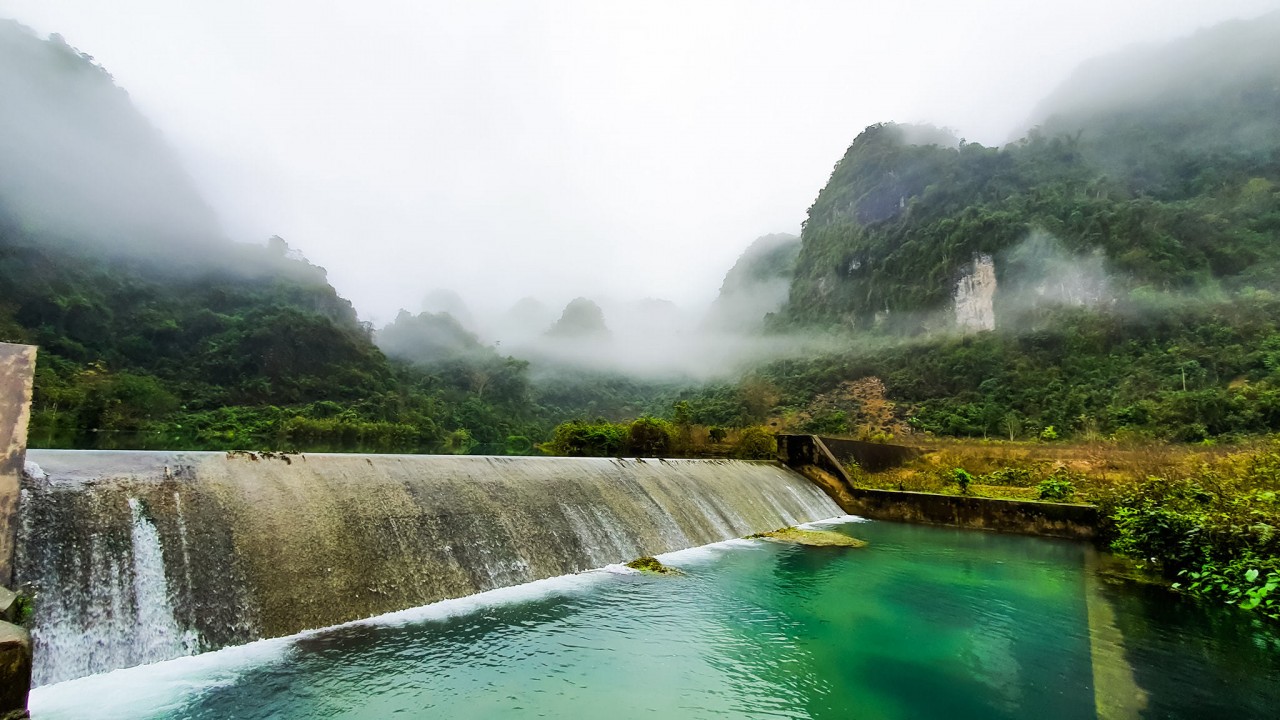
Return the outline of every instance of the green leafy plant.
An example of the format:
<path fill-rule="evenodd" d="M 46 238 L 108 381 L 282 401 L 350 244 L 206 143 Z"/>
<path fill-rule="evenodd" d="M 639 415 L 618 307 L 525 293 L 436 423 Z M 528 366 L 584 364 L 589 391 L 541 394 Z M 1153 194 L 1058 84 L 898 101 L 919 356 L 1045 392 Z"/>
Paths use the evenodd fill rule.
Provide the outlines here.
<path fill-rule="evenodd" d="M 1037 486 L 1037 497 L 1042 500 L 1063 501 L 1068 499 L 1076 492 L 1069 474 L 1060 468 L 1042 481 Z"/>
<path fill-rule="evenodd" d="M 963 468 L 956 467 L 952 470 L 950 476 L 952 481 L 958 485 L 961 494 L 968 494 L 970 487 L 974 480 L 974 476 Z"/>

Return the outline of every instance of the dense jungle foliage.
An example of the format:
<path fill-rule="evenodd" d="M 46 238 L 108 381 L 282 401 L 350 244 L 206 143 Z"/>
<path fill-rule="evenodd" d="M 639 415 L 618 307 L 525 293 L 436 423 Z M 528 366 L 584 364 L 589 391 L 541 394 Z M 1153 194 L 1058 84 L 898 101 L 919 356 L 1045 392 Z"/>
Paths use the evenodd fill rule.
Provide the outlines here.
<path fill-rule="evenodd" d="M 387 359 L 371 340 L 370 329 L 357 321 L 354 310 L 329 287 L 322 269 L 255 246 L 230 246 L 238 263 L 185 267 L 128 257 L 106 258 L 79 247 L 42 242 L 37 246 L 11 227 L 0 230 L 0 282 L 6 290 L 0 304 L 0 330 L 5 340 L 40 345 L 30 436 L 34 446 L 181 448 L 271 448 L 420 450 L 444 441 L 448 433 L 465 427 L 477 443 L 506 443 L 507 436 L 543 433 L 534 418 L 524 363 L 494 354 L 473 360 L 441 363 L 426 369 Z"/>
<path fill-rule="evenodd" d="M 696 422 L 711 425 L 736 425 L 773 420 L 784 428 L 840 435 L 869 435 L 893 423 L 867 416 L 868 408 L 887 401 L 901 431 L 913 431 L 945 436 L 1035 439 L 1049 426 L 1064 439 L 1114 436 L 1196 442 L 1213 438 L 1228 439 L 1280 431 L 1280 299 L 1260 290 L 1246 295 L 1194 302 L 1157 297 L 1127 300 L 1103 311 L 1064 307 L 1041 312 L 1035 329 L 925 338 L 904 342 L 870 339 L 847 353 L 764 364 L 740 383 L 715 386 L 684 394 Z M 883 381 L 885 398 L 843 397 L 826 404 L 822 400 L 852 380 L 871 376 Z"/>

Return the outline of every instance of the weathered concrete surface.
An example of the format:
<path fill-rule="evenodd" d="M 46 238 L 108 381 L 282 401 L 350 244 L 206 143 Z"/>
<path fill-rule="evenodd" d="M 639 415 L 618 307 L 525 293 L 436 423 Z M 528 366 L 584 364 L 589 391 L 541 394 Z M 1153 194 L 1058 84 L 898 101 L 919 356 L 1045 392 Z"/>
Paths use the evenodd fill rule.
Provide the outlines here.
<path fill-rule="evenodd" d="M 872 472 L 878 472 L 903 465 L 917 458 L 924 453 L 918 448 L 901 445 L 869 442 L 839 438 L 820 437 L 821 441 L 838 461 L 845 463 L 851 460 L 856 462 L 861 469 Z"/>
<path fill-rule="evenodd" d="M 25 717 L 32 670 L 31 638 L 25 629 L 5 622 L 0 622 L 0 719 Z"/>
<path fill-rule="evenodd" d="M 909 522 L 1053 537 L 1089 540 L 1095 538 L 1098 519 L 1097 509 L 1093 506 L 980 498 L 937 494 L 856 488 L 843 467 L 821 438 L 814 436 L 789 435 L 778 437 L 781 459 L 824 490 L 845 512 L 873 519 Z"/>
<path fill-rule="evenodd" d="M 13 565 L 21 475 L 24 464 L 36 350 L 34 346 L 0 343 L 0 586 L 12 585 Z"/>
<path fill-rule="evenodd" d="M 863 489 L 854 489 L 854 502 L 848 512 L 872 519 L 891 520 L 1073 539 L 1090 540 L 1095 537 L 1098 518 L 1097 510 L 1094 506 L 969 497 L 924 493 Z"/>
<path fill-rule="evenodd" d="M 779 435 L 777 438 L 780 461 L 799 472 L 818 485 L 846 512 L 851 512 L 847 506 L 852 500 L 853 483 L 841 464 L 818 437 L 810 435 Z"/>

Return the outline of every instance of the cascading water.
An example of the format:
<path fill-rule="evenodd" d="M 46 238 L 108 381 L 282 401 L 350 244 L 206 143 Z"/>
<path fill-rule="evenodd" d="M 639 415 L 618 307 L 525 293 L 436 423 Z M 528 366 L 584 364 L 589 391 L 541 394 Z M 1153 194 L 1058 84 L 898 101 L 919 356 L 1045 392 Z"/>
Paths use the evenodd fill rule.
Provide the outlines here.
<path fill-rule="evenodd" d="M 89 534 L 72 533 L 64 537 L 65 544 L 58 548 L 26 549 L 44 572 L 37 582 L 23 576 L 37 591 L 39 607 L 33 638 L 42 653 L 58 661 L 36 663 L 33 681 L 38 685 L 76 677 L 106 669 L 131 666 L 189 654 L 198 649 L 194 632 L 181 630 L 175 618 L 165 573 L 165 560 L 159 534 L 137 498 L 110 498 L 118 507 L 104 509 L 106 518 L 127 513 L 127 526 L 97 526 Z M 47 477 L 35 463 L 28 463 L 27 476 L 33 487 L 24 488 L 23 502 L 37 504 Z M 26 515 L 23 535 L 29 536 L 40 515 Z"/>
<path fill-rule="evenodd" d="M 709 543 L 838 515 L 840 510 L 819 488 L 778 464 L 735 461 L 324 455 L 289 456 L 33 450 L 27 456 L 44 470 L 31 469 L 25 482 L 17 572 L 19 581 L 36 591 L 36 684 L 42 684 L 314 628 Z"/>
<path fill-rule="evenodd" d="M 133 601 L 136 616 L 131 641 L 134 657 L 144 663 L 190 654 L 197 648 L 194 631 L 182 631 L 175 620 L 165 573 L 164 556 L 156 527 L 144 517 L 140 501 L 129 497 L 128 504 L 132 515 Z"/>

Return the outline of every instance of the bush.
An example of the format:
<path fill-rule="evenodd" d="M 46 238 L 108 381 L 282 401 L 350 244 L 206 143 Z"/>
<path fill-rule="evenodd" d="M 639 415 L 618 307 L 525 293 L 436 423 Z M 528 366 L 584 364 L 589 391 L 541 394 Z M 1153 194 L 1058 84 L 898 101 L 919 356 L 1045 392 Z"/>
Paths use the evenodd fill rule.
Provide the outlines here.
<path fill-rule="evenodd" d="M 617 456 L 622 453 L 629 430 L 628 426 L 604 421 L 590 422 L 577 420 L 562 423 L 555 428 L 552 439 L 538 447 L 546 454 L 576 457 L 588 456 L 601 457 Z"/>
<path fill-rule="evenodd" d="M 628 429 L 627 448 L 630 452 L 638 456 L 649 457 L 663 457 L 669 455 L 675 444 L 675 432 L 671 424 L 666 421 L 651 417 L 641 417 L 631 423 Z"/>
<path fill-rule="evenodd" d="M 734 448 L 734 456 L 743 459 L 774 459 L 777 455 L 777 446 L 776 437 L 767 429 L 761 426 L 752 426 L 743 430 Z"/>
<path fill-rule="evenodd" d="M 962 468 L 957 467 L 952 470 L 951 475 L 951 480 L 956 483 L 959 487 L 961 494 L 967 494 L 974 478 L 970 473 Z"/>
<path fill-rule="evenodd" d="M 477 444 L 470 431 L 465 428 L 460 428 L 448 434 L 445 439 L 444 444 L 444 449 L 446 453 L 460 455 L 466 454 Z"/>
<path fill-rule="evenodd" d="M 524 455 L 529 453 L 533 448 L 533 443 L 528 437 L 521 435 L 510 435 L 505 440 L 505 452 L 509 455 Z"/>
<path fill-rule="evenodd" d="M 1049 477 L 1041 481 L 1037 486 L 1038 498 L 1042 500 L 1063 501 L 1071 497 L 1075 491 L 1071 478 L 1071 474 L 1063 468 L 1058 468 Z"/>
<path fill-rule="evenodd" d="M 1269 618 L 1280 620 L 1280 482 L 1280 444 L 1253 454 L 1232 456 L 1212 466 L 1205 466 L 1186 478 L 1153 478 L 1120 486 L 1101 498 L 1099 503 L 1105 536 L 1114 551 L 1154 564 L 1167 578 L 1179 580 L 1175 587 L 1186 592 L 1254 610 Z"/>

